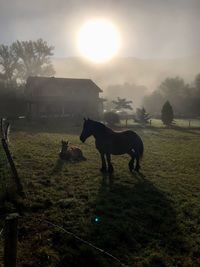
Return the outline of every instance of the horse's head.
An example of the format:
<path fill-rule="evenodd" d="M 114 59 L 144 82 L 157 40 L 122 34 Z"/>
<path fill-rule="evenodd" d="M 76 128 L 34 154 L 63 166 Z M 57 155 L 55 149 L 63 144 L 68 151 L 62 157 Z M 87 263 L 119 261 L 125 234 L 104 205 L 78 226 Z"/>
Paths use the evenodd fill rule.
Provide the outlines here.
<path fill-rule="evenodd" d="M 69 141 L 63 141 L 62 139 L 61 143 L 62 147 L 62 151 L 65 152 L 68 150 L 69 145 Z"/>
<path fill-rule="evenodd" d="M 86 139 L 92 135 L 93 131 L 92 125 L 92 121 L 89 119 L 85 119 L 84 117 L 84 121 L 83 128 L 82 132 L 80 136 L 80 140 L 84 143 Z"/>

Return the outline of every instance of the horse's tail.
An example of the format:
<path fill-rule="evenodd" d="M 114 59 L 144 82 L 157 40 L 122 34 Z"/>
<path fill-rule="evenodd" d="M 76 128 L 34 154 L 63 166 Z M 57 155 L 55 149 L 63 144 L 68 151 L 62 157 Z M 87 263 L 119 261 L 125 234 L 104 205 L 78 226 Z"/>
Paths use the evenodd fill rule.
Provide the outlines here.
<path fill-rule="evenodd" d="M 140 137 L 139 147 L 138 145 L 139 156 L 140 160 L 142 160 L 144 152 L 144 145 L 142 140 Z"/>

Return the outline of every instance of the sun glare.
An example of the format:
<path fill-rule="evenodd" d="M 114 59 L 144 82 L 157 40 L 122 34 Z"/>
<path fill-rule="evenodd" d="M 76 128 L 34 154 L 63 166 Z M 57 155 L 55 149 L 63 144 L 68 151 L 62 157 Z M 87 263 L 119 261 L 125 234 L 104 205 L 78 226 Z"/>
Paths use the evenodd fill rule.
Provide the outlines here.
<path fill-rule="evenodd" d="M 103 19 L 95 19 L 87 21 L 85 24 L 83 24 L 77 36 L 77 44 L 80 54 L 90 60 L 96 63 L 102 63 L 107 61 L 114 57 L 118 52 L 120 48 L 120 36 L 119 32 L 113 23 L 107 20 Z"/>

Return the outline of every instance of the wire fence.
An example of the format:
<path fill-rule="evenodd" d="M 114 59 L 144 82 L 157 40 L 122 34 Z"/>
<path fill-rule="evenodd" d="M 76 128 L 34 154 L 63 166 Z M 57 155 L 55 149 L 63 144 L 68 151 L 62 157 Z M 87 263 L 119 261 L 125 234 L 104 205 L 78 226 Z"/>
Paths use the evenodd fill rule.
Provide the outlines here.
<path fill-rule="evenodd" d="M 6 156 L 6 154 L 2 146 L 2 144 L 0 144 L 0 200 L 3 200 L 6 195 L 11 188 L 15 189 L 15 184 L 12 178 L 12 174 L 10 166 L 8 160 Z"/>
<path fill-rule="evenodd" d="M 0 151 L 0 200 L 6 199 L 10 197 L 11 193 L 14 194 L 17 192 L 19 195 L 24 196 L 23 188 L 14 163 L 13 158 L 9 149 L 8 142 L 9 141 L 8 137 L 10 128 L 10 124 L 6 119 L 2 118 L 1 117 L 0 134 L 1 138 Z"/>
<path fill-rule="evenodd" d="M 58 225 L 51 222 L 47 220 L 41 220 L 42 223 L 45 223 L 54 227 L 62 231 L 62 232 L 71 236 L 75 239 L 84 244 L 94 249 L 104 255 L 108 257 L 114 261 L 120 266 L 125 267 L 131 267 L 123 263 L 120 259 L 115 256 L 114 256 L 110 253 L 92 244 L 92 243 L 81 238 L 75 234 Z"/>
<path fill-rule="evenodd" d="M 3 260 L 4 256 L 3 258 L 3 254 L 4 250 L 3 252 L 4 242 L 3 236 L 4 234 L 4 226 L 0 231 L 0 267 L 3 267 Z M 2 225 L 1 226 L 2 228 Z"/>
<path fill-rule="evenodd" d="M 7 155 L 6 154 L 5 148 L 3 146 L 3 142 L 4 136 L 1 136 L 0 151 L 0 202 L 4 203 L 1 200 L 5 198 L 5 200 L 10 190 L 15 190 L 15 192 L 19 191 L 19 184 L 16 185 L 16 181 L 18 179 L 17 170 L 16 173 L 14 171 L 14 175 L 16 175 L 15 180 L 13 178 L 13 170 Z M 92 243 L 81 238 L 75 234 L 58 225 L 55 224 L 47 220 L 43 220 L 42 223 L 45 223 L 49 225 L 62 231 L 62 232 L 71 236 L 75 239 L 84 244 L 92 248 L 105 256 L 110 258 L 114 262 L 120 266 L 125 267 L 129 267 L 129 266 L 123 263 L 120 259 L 108 252 L 92 244 Z M 11 245 L 13 243 L 11 239 L 10 241 L 5 238 L 5 241 L 4 238 L 4 227 L 3 223 L 0 222 L 0 267 L 2 266 L 1 263 L 3 258 L 7 258 L 10 263 L 10 257 L 7 256 L 13 251 L 9 250 L 6 256 L 2 254 L 6 252 L 4 251 L 3 253 L 1 245 L 3 242 L 3 240 L 9 245 L 11 241 Z M 17 232 L 17 228 L 13 230 Z M 8 263 L 7 266 L 11 266 Z M 17 240 L 16 243 L 17 245 Z"/>
<path fill-rule="evenodd" d="M 46 220 L 38 220 L 42 223 L 46 224 L 50 226 L 58 229 L 63 232 L 63 233 L 71 236 L 75 239 L 87 246 L 88 246 L 97 251 L 103 255 L 109 258 L 113 261 L 113 264 L 115 261 L 115 266 L 130 267 L 129 265 L 123 263 L 120 259 L 108 252 L 96 246 L 90 242 L 85 240 L 72 232 L 50 221 Z M 6 243 L 9 249 L 11 248 L 10 244 L 13 245 L 13 241 L 11 240 L 15 237 L 8 236 L 4 236 L 4 228 L 5 226 L 4 225 L 0 231 L 0 267 L 1 267 L 5 258 L 7 258 L 9 262 L 11 262 L 10 259 L 11 258 L 7 256 L 12 255 L 13 251 L 8 251 L 7 249 L 7 253 L 8 255 L 4 255 L 6 251 L 3 251 L 3 245 L 5 249 L 5 245 Z M 12 228 L 9 229 L 9 233 L 11 230 L 14 236 L 15 234 L 17 238 L 17 229 L 13 229 L 13 225 L 12 223 Z M 16 240 L 16 248 L 14 249 L 16 254 L 17 254 L 17 239 Z M 16 257 L 11 257 L 12 258 L 16 260 L 17 260 Z M 8 238 L 6 241 L 3 239 Z M 10 266 L 8 263 L 6 266 Z M 14 266 L 16 265 L 11 265 Z M 3 244 L 4 242 L 4 246 Z"/>

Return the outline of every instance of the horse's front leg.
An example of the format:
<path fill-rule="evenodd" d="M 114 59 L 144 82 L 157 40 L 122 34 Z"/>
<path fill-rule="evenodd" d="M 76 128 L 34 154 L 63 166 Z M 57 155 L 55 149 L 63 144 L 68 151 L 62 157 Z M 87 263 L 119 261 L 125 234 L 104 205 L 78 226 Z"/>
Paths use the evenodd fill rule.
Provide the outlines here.
<path fill-rule="evenodd" d="M 105 154 L 102 152 L 100 152 L 102 164 L 102 166 L 100 170 L 102 173 L 106 173 L 107 171 L 106 163 L 105 158 Z"/>
<path fill-rule="evenodd" d="M 113 173 L 114 169 L 111 162 L 111 157 L 109 153 L 106 153 L 106 155 L 108 166 L 108 173 L 111 173 L 109 174 Z"/>
<path fill-rule="evenodd" d="M 133 172 L 134 168 L 134 167 L 135 153 L 132 151 L 131 150 L 128 154 L 131 156 L 131 160 L 130 160 L 128 165 L 129 167 L 130 172 Z"/>

